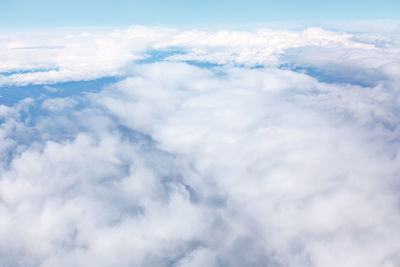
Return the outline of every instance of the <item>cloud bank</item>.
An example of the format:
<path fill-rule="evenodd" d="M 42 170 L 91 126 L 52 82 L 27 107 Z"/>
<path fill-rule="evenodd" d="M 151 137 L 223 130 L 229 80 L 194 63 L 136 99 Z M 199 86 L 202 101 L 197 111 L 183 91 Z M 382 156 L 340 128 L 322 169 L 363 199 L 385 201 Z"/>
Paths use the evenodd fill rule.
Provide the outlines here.
<path fill-rule="evenodd" d="M 253 32 L 209 32 L 137 27 L 125 30 L 57 32 L 18 34 L 3 34 L 1 38 L 1 94 L 6 94 L 15 86 L 44 86 L 44 92 L 59 92 L 62 82 L 89 80 L 110 76 L 120 77 L 95 91 L 64 96 L 41 93 L 13 103 L 0 105 L 0 259 L 4 266 L 249 266 L 339 266 L 392 267 L 400 265 L 399 154 L 399 40 L 389 34 L 364 33 L 354 34 L 310 28 L 300 32 L 261 30 Z"/>

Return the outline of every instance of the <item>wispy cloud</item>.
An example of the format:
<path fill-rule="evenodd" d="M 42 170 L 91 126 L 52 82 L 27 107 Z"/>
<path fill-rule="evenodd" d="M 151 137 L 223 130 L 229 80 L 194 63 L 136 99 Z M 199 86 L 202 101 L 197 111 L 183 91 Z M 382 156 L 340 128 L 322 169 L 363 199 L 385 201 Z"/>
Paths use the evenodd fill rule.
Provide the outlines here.
<path fill-rule="evenodd" d="M 43 49 L 60 49 L 64 47 L 61 46 L 28 46 L 24 47 L 13 47 L 9 49 L 20 50 L 33 50 L 40 49 L 38 50 Z"/>

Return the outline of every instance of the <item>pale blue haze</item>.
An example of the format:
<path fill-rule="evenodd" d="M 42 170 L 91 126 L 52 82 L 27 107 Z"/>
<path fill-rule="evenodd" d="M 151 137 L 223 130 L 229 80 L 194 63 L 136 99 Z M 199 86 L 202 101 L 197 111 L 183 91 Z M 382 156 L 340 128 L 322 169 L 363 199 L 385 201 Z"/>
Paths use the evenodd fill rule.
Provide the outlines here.
<path fill-rule="evenodd" d="M 308 22 L 312 21 L 365 20 L 400 19 L 400 0 L 353 0 L 325 1 L 307 0 L 303 1 L 289 0 L 273 1 L 269 0 L 231 1 L 226 0 L 214 1 L 210 0 L 200 1 L 194 1 L 172 0 L 168 1 L 154 0 L 119 0 L 115 1 L 105 0 L 87 0 L 81 1 L 75 0 L 65 1 L 39 0 L 35 1 L 27 0 L 2 0 L 0 4 L 0 27 L 4 29 L 29 28 L 39 28 L 97 26 L 128 26 L 133 24 L 184 27 L 204 25 L 224 25 L 246 23 L 259 23 L 275 21 L 299 21 Z"/>

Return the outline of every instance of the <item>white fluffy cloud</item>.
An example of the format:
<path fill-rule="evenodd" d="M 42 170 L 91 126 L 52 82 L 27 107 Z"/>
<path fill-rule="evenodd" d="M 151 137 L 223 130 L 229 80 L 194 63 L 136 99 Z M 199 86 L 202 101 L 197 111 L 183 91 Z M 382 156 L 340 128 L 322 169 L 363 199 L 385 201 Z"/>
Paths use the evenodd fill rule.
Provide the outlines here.
<path fill-rule="evenodd" d="M 153 43 L 163 38 L 170 30 L 135 27 L 125 30 L 62 30 L 55 32 L 8 33 L 0 36 L 1 51 L 0 55 L 0 72 L 12 72 L 29 69 L 29 73 L 16 73 L 1 77 L 0 85 L 9 85 L 15 84 L 19 85 L 53 83 L 67 81 L 86 80 L 95 79 L 101 77 L 121 74 L 121 68 L 130 62 L 142 58 L 142 53 L 151 47 Z"/>
<path fill-rule="evenodd" d="M 393 61 L 398 62 L 399 40 L 391 35 L 353 34 L 324 30 L 320 28 L 308 28 L 300 32 L 271 30 L 265 29 L 253 32 L 237 31 L 220 31 L 178 30 L 163 28 L 148 28 L 136 26 L 125 30 L 62 30 L 55 32 L 5 33 L 0 36 L 0 71 L 9 74 L 0 76 L 0 85 L 50 84 L 58 82 L 95 79 L 103 76 L 124 75 L 126 67 L 134 61 L 146 58 L 148 52 L 154 50 L 179 50 L 183 53 L 168 56 L 166 60 L 175 61 L 196 61 L 217 64 L 227 64 L 242 65 L 250 67 L 259 65 L 274 66 L 290 63 L 322 68 L 321 64 L 343 64 L 348 67 L 354 66 L 353 71 L 360 70 L 359 67 L 373 69 L 384 68 L 383 72 L 398 70 L 398 63 L 393 67 Z M 305 54 L 301 59 L 293 57 L 292 49 L 296 56 Z M 316 55 L 312 60 L 307 54 Z M 21 74 L 20 70 L 28 70 Z"/>
<path fill-rule="evenodd" d="M 47 34 L 48 45 L 26 40 L 34 34 L 17 37 L 8 47 L 18 48 L 1 67 L 5 71 L 21 68 L 53 68 L 55 70 L 2 76 L 2 84 L 52 83 L 56 81 L 77 80 L 117 74 L 127 76 L 97 93 L 61 98 L 28 98 L 12 106 L 0 105 L 0 260 L 6 266 L 105 266 L 339 266 L 392 267 L 400 265 L 399 154 L 399 99 L 397 70 L 400 61 L 395 52 L 398 44 L 383 48 L 366 41 L 358 41 L 350 34 L 311 29 L 300 33 L 283 31 L 235 32 L 210 33 L 161 29 L 133 28 L 125 31 L 78 34 L 74 42 L 61 44 L 64 39 Z M 186 52 L 149 65 L 131 63 L 153 49 L 165 49 L 178 46 Z M 176 61 L 197 60 L 228 65 L 203 68 Z M 294 66 L 304 66 L 338 81 L 323 82 L 308 69 L 294 71 Z M 21 56 L 34 46 L 41 53 L 23 63 Z M 49 49 L 60 49 L 59 59 L 47 54 Z M 68 69 L 80 74 L 76 76 L 63 76 Z M 248 68 L 259 64 L 268 65 L 263 68 Z M 103 43 L 107 54 L 100 52 Z M 287 62 L 286 68 L 276 67 Z"/>

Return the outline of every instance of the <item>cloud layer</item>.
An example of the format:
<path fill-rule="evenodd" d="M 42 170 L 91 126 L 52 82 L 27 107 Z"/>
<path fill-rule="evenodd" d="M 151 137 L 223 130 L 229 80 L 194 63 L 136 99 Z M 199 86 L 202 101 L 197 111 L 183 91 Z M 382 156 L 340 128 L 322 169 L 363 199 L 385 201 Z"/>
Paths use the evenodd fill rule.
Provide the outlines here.
<path fill-rule="evenodd" d="M 56 90 L 58 82 L 88 80 L 106 76 L 119 76 L 120 80 L 106 85 L 98 92 L 52 97 L 41 95 L 26 98 L 12 105 L 0 104 L 0 259 L 5 266 L 105 266 L 339 266 L 392 267 L 400 265 L 399 156 L 399 40 L 390 35 L 352 34 L 312 28 L 299 32 L 262 30 L 255 32 L 208 32 L 134 27 L 126 30 L 76 32 L 70 33 L 33 33 L 18 35 L 2 34 L 3 49 L 13 53 L 2 53 L 0 82 L 1 86 L 43 84 L 49 92 Z"/>
<path fill-rule="evenodd" d="M 39 84 L 94 79 L 105 76 L 124 75 L 126 67 L 133 62 L 149 58 L 149 52 L 164 52 L 166 61 L 194 61 L 212 64 L 227 64 L 251 67 L 258 66 L 279 66 L 283 64 L 295 64 L 325 70 L 328 66 L 355 71 L 364 71 L 367 67 L 370 71 L 389 72 L 393 75 L 398 71 L 400 41 L 395 33 L 363 33 L 353 34 L 325 30 L 321 28 L 308 28 L 300 32 L 262 29 L 254 32 L 238 31 L 219 31 L 215 32 L 195 30 L 179 30 L 163 28 L 150 28 L 136 26 L 125 30 L 67 30 L 55 32 L 3 33 L 0 37 L 1 50 L 0 57 L 1 86 L 18 84 L 16 85 Z"/>

